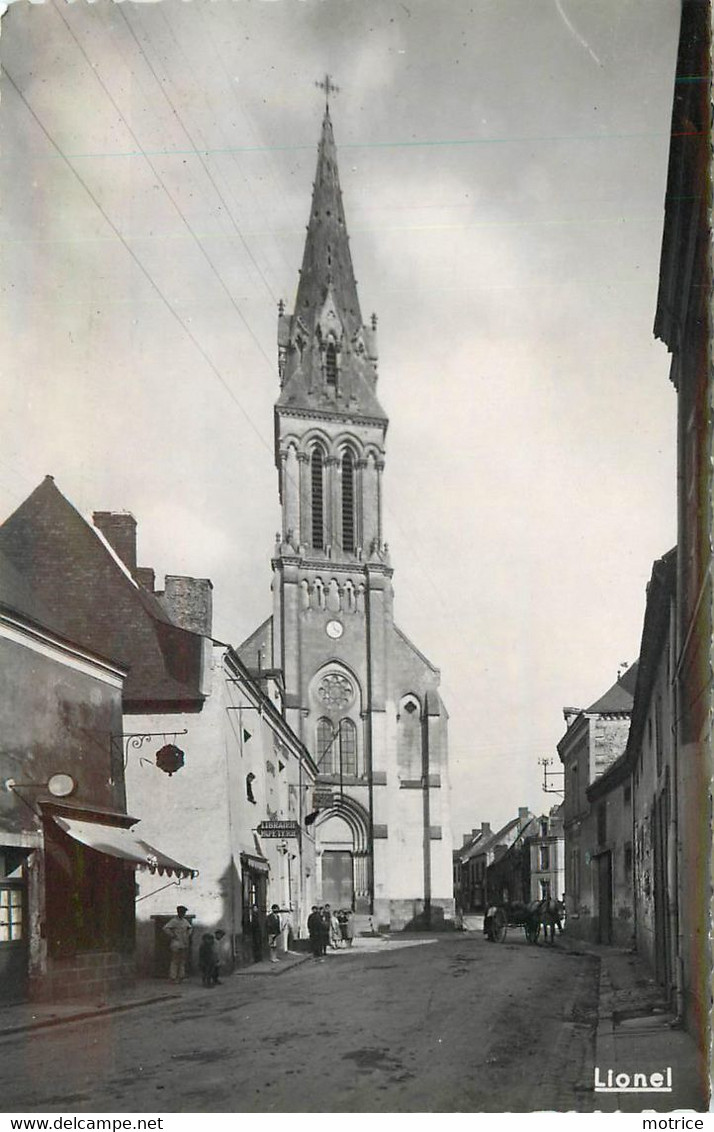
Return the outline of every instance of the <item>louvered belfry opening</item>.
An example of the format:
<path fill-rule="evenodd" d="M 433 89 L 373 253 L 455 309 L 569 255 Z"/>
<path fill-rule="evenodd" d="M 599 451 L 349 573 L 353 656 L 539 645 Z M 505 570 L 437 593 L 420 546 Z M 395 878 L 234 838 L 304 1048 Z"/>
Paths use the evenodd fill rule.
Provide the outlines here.
<path fill-rule="evenodd" d="M 316 549 L 324 549 L 324 513 L 323 490 L 323 460 L 321 451 L 317 447 L 312 451 L 311 464 L 312 528 L 312 546 Z"/>
<path fill-rule="evenodd" d="M 352 453 L 348 450 L 342 457 L 342 542 L 343 548 L 346 552 L 353 553 L 355 549 L 354 475 L 354 463 Z"/>
<path fill-rule="evenodd" d="M 333 388 L 337 388 L 337 353 L 334 343 L 330 342 L 326 345 L 325 356 L 325 377 L 327 386 Z"/>

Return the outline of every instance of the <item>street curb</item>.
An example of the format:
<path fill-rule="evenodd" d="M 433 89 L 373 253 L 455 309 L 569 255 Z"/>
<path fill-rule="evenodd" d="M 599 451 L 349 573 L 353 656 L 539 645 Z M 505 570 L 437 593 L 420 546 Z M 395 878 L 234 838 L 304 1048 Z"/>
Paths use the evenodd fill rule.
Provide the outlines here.
<path fill-rule="evenodd" d="M 268 970 L 256 970 L 254 965 L 250 965 L 242 969 L 238 969 L 233 972 L 233 977 L 279 977 L 285 974 L 292 969 L 313 958 L 312 954 L 306 954 L 294 953 L 294 960 L 288 964 L 282 963 L 279 970 L 274 970 L 272 964 Z"/>
<path fill-rule="evenodd" d="M 141 1007 L 182 998 L 180 994 L 173 993 L 160 995 L 146 999 L 80 1011 L 74 1014 L 46 1019 L 39 1019 L 20 1025 L 3 1028 L 0 1028 L 0 1040 L 13 1035 L 38 1029 L 50 1028 L 107 1015 L 128 1011 Z"/>
<path fill-rule="evenodd" d="M 601 961 L 599 982 L 598 1005 L 598 1020 L 595 1043 L 595 1058 L 596 1068 L 612 1068 L 615 1063 L 615 1049 L 612 984 L 605 963 Z M 617 1094 L 594 1092 L 598 1111 L 615 1112 L 619 1110 Z"/>
<path fill-rule="evenodd" d="M 575 1005 L 580 997 L 586 977 L 586 971 L 581 972 L 570 996 L 563 1004 L 561 1033 L 551 1050 L 544 1069 L 540 1084 L 550 1087 L 557 1076 L 556 1068 L 566 1057 L 569 1044 L 580 1029 L 585 1026 L 590 1030 L 593 1058 L 596 1056 L 598 1030 L 600 1019 L 601 984 L 600 979 L 602 968 L 600 957 L 591 952 L 582 951 L 583 955 L 596 959 L 598 964 L 597 987 L 597 1022 L 583 1024 L 573 1018 Z M 592 1076 L 585 1078 L 582 1073 L 572 1087 L 576 1096 L 588 1097 L 587 1107 L 567 1107 L 567 1102 L 558 1097 L 558 1106 L 553 1111 L 590 1112 L 590 1099 L 594 1093 Z M 567 947 L 562 950 L 566 953 L 572 949 Z M 588 1069 L 587 1063 L 581 1069 Z"/>
<path fill-rule="evenodd" d="M 102 1007 L 89 1008 L 62 1016 L 35 1020 L 14 1026 L 0 1027 L 0 1041 L 7 1037 L 39 1029 L 47 1029 L 135 1009 L 163 1002 L 181 1000 L 184 996 L 176 992 L 156 995 L 151 997 L 126 1003 L 109 1004 Z M 233 976 L 248 975 L 255 977 L 279 977 L 312 957 L 308 954 L 295 956 L 293 961 L 277 970 L 256 971 L 250 967 L 232 972 Z"/>

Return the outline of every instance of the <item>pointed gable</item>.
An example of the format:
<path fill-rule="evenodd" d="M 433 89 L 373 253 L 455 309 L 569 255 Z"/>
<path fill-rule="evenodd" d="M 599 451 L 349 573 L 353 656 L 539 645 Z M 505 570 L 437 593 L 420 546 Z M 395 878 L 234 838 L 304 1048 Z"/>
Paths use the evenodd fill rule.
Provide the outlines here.
<path fill-rule="evenodd" d="M 103 656 L 110 656 L 129 669 L 124 688 L 124 704 L 136 702 L 200 703 L 202 637 L 174 625 L 157 599 L 137 584 L 96 531 L 63 496 L 49 475 L 0 527 L 0 552 L 21 579 L 25 591 L 43 612 L 49 626 L 71 640 Z"/>
<path fill-rule="evenodd" d="M 630 713 L 633 705 L 638 666 L 637 661 L 617 679 L 610 689 L 587 709 L 587 713 L 600 714 L 613 714 Z"/>
<path fill-rule="evenodd" d="M 279 329 L 282 389 L 277 409 L 345 415 L 386 422 L 386 416 L 377 398 L 376 318 L 367 327 L 363 323 L 354 274 L 339 181 L 336 150 L 329 110 L 325 111 L 322 127 L 309 221 L 294 310 L 290 317 L 281 313 Z"/>

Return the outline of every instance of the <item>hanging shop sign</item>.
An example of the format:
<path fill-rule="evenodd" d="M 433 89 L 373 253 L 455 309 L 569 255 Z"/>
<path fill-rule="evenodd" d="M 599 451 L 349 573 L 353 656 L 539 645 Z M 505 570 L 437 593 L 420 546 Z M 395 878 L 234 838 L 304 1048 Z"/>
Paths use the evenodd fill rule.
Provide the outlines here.
<path fill-rule="evenodd" d="M 294 821 L 268 820 L 260 823 L 258 827 L 258 832 L 261 837 L 272 838 L 295 838 L 299 836 L 299 827 L 298 823 Z"/>

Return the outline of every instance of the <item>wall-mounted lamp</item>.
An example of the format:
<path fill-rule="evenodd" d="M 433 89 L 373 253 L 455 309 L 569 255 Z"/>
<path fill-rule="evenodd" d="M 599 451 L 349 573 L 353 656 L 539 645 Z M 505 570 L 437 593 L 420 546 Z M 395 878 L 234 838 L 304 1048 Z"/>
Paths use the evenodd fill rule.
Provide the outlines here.
<path fill-rule="evenodd" d="M 17 782 L 12 778 L 5 780 L 4 787 L 9 791 L 25 788 L 47 789 L 49 793 L 58 798 L 66 797 L 72 794 L 76 788 L 76 781 L 71 775 L 64 773 L 55 773 L 46 782 Z"/>

